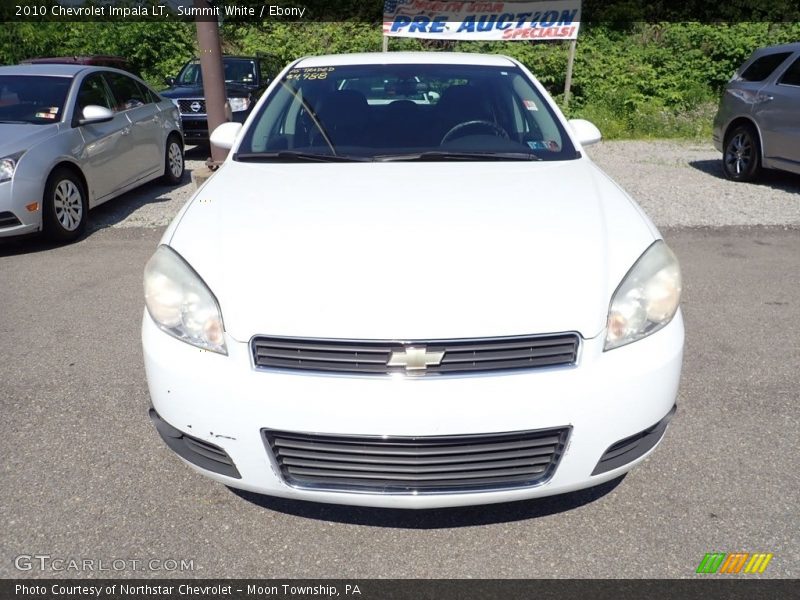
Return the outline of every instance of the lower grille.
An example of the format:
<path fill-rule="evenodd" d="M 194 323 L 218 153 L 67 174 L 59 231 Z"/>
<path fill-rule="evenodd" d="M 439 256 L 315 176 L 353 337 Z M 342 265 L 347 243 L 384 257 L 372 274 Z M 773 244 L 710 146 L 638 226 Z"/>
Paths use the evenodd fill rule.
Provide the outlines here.
<path fill-rule="evenodd" d="M 662 438 L 670 421 L 678 409 L 676 404 L 662 420 L 645 430 L 617 442 L 607 449 L 591 474 L 596 475 L 615 469 L 631 462 L 642 456 L 655 446 Z"/>
<path fill-rule="evenodd" d="M 155 410 L 151 408 L 149 414 L 159 434 L 167 445 L 182 458 L 204 469 L 240 480 L 241 476 L 229 455 L 220 447 L 182 432 L 172 426 L 161 418 Z"/>
<path fill-rule="evenodd" d="M 286 432 L 263 429 L 262 435 L 279 468 L 284 481 L 289 485 L 300 488 L 399 494 L 447 492 L 464 492 L 527 487 L 543 483 L 552 476 L 564 451 L 570 427 L 494 434 L 421 437 L 336 436 Z"/>
<path fill-rule="evenodd" d="M 0 213 L 0 228 L 7 228 L 17 226 L 22 224 L 17 217 L 13 213 L 6 211 Z"/>
<path fill-rule="evenodd" d="M 198 98 L 196 99 L 179 99 L 178 102 L 179 111 L 183 114 L 206 114 L 206 104 L 204 98 Z"/>
<path fill-rule="evenodd" d="M 257 336 L 251 341 L 255 367 L 371 375 L 402 373 L 414 375 L 467 373 L 568 365 L 576 363 L 580 337 L 574 333 L 563 334 L 401 342 L 397 341 L 291 338 Z"/>

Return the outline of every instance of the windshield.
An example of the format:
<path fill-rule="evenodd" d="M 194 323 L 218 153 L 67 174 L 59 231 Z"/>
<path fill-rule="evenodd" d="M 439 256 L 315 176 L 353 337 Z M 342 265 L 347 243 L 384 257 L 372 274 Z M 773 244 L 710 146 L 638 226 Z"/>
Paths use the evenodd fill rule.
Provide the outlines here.
<path fill-rule="evenodd" d="M 254 60 L 238 59 L 223 59 L 225 83 L 237 83 L 253 85 L 256 80 L 256 68 Z M 202 76 L 200 63 L 195 61 L 190 63 L 185 66 L 179 75 L 177 81 L 179 85 L 189 86 L 202 85 Z"/>
<path fill-rule="evenodd" d="M 400 65 L 360 65 L 296 68 L 289 71 L 254 118 L 235 157 L 239 160 L 255 159 L 300 160 L 328 156 L 366 160 L 452 160 L 487 159 L 568 160 L 577 156 L 561 124 L 531 81 L 516 67 L 459 65 L 404 64 Z"/>
<path fill-rule="evenodd" d="M 50 124 L 60 121 L 63 115 L 65 99 L 72 82 L 72 78 L 46 76 L 0 75 L 0 123 L 17 123 Z"/>

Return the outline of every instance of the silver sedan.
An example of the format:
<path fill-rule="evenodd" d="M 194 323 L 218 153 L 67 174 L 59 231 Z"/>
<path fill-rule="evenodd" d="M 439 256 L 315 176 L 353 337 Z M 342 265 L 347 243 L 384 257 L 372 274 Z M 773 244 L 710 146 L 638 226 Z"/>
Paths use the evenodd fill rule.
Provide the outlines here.
<path fill-rule="evenodd" d="M 141 80 L 122 70 L 76 65 L 27 65 L 0 67 L 0 237 L 9 237 L 43 230 L 51 239 L 70 242 L 80 236 L 87 227 L 88 210 L 152 179 L 162 178 L 166 184 L 177 184 L 184 175 L 183 138 L 178 110 L 173 103 L 152 90 Z"/>

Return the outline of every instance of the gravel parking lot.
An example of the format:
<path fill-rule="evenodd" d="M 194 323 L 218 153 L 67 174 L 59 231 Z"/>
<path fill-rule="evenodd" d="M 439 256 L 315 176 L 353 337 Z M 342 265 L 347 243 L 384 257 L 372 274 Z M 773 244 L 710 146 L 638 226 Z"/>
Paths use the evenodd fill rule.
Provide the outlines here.
<path fill-rule="evenodd" d="M 750 226 L 757 225 L 800 226 L 800 176 L 776 172 L 767 173 L 761 182 L 754 184 L 733 183 L 724 178 L 720 162 L 721 156 L 709 143 L 658 140 L 654 141 L 622 141 L 604 142 L 589 149 L 590 156 L 629 193 L 634 197 L 659 227 Z M 194 190 L 187 176 L 187 183 L 179 188 L 171 189 L 152 184 L 126 194 L 122 199 L 108 203 L 92 213 L 93 229 L 108 227 L 158 227 L 167 225 Z M 187 152 L 187 167 L 189 171 L 202 167 L 208 152 L 206 147 L 190 147 Z"/>
<path fill-rule="evenodd" d="M 769 225 L 800 226 L 800 176 L 778 172 L 766 172 L 763 180 L 756 184 L 741 184 L 724 179 L 720 154 L 709 143 L 664 141 L 624 141 L 620 142 L 604 142 L 589 150 L 589 155 L 638 202 L 659 227 L 703 227 Z"/>
<path fill-rule="evenodd" d="M 39 553 L 57 558 L 191 560 L 194 568 L 186 572 L 124 570 L 109 575 L 125 577 L 562 577 L 691 577 L 706 552 L 772 552 L 775 556 L 763 577 L 800 577 L 800 418 L 797 371 L 800 360 L 800 177 L 774 174 L 755 186 L 722 180 L 718 154 L 706 144 L 659 142 L 607 142 L 592 150 L 593 158 L 644 206 L 681 259 L 686 285 L 683 307 L 688 338 L 677 415 L 657 453 L 622 480 L 570 495 L 497 506 L 410 512 L 317 505 L 234 492 L 189 470 L 164 446 L 146 416 L 150 403 L 144 377 L 139 332 L 142 313 L 141 272 L 167 223 L 193 191 L 190 183 L 174 191 L 153 183 L 93 211 L 92 232 L 74 245 L 54 247 L 35 239 L 0 245 L 0 404 L 5 418 L 0 423 L 0 523 L 0 577 L 110 576 L 95 572 L 17 571 L 14 557 Z M 200 167 L 205 153 L 190 150 L 188 168 Z"/>

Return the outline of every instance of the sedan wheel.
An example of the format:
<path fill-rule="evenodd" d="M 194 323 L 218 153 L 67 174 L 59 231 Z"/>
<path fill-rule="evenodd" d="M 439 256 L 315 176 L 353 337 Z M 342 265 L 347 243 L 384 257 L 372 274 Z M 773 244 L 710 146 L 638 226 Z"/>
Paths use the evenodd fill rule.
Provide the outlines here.
<path fill-rule="evenodd" d="M 760 149 L 757 136 L 751 126 L 739 126 L 729 133 L 724 151 L 723 170 L 728 178 L 737 181 L 752 181 L 757 177 L 760 171 Z"/>
<path fill-rule="evenodd" d="M 56 217 L 61 225 L 64 229 L 71 232 L 76 230 L 80 224 L 83 218 L 82 196 L 76 185 L 71 180 L 62 180 L 56 187 L 54 199 L 54 205 Z"/>
<path fill-rule="evenodd" d="M 82 182 L 73 172 L 67 169 L 58 169 L 51 174 L 48 180 L 45 191 L 43 220 L 45 232 L 48 237 L 57 241 L 69 241 L 77 238 L 86 229 L 88 205 Z"/>
<path fill-rule="evenodd" d="M 173 135 L 168 138 L 165 157 L 165 169 L 163 179 L 165 184 L 173 185 L 178 184 L 181 180 L 183 176 L 185 167 L 183 149 L 178 137 Z"/>

